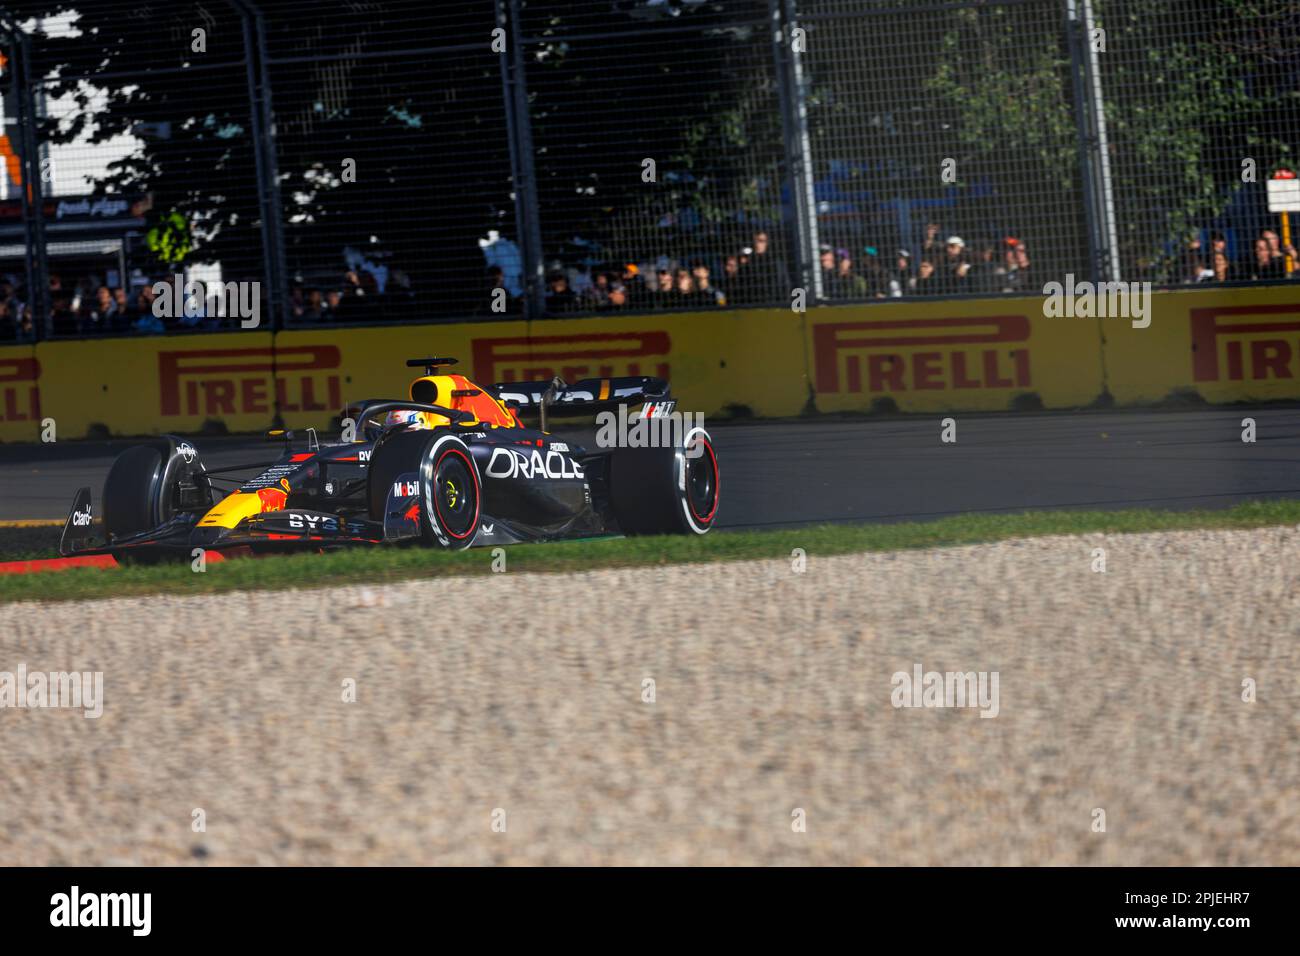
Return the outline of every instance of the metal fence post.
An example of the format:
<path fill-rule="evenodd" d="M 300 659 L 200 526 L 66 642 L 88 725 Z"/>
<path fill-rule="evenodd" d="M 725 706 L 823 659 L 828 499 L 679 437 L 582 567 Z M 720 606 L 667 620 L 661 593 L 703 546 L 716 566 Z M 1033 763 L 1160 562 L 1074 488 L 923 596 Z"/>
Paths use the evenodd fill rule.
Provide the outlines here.
<path fill-rule="evenodd" d="M 45 230 L 43 186 L 39 139 L 36 128 L 39 118 L 31 77 L 31 39 L 8 11 L 0 10 L 0 27 L 12 40 L 11 52 L 15 54 L 17 62 L 13 70 L 14 100 L 18 107 L 17 128 L 22 160 L 20 167 L 23 181 L 20 185 L 25 244 L 24 261 L 26 276 L 28 305 L 31 309 L 34 337 L 39 340 L 48 336 L 51 320 L 49 300 L 48 255 Z"/>
<path fill-rule="evenodd" d="M 512 176 L 514 183 L 516 219 L 524 265 L 527 318 L 539 318 L 545 313 L 544 257 L 540 226 L 540 203 L 537 191 L 534 153 L 527 93 L 524 49 L 519 0 L 497 0 L 497 25 L 508 29 L 508 40 L 500 57 Z"/>
<path fill-rule="evenodd" d="M 24 144 L 25 181 L 23 192 L 28 209 L 30 253 L 33 276 L 29 296 L 32 300 L 33 334 L 37 337 L 53 333 L 52 303 L 49 284 L 48 249 L 45 226 L 44 193 L 44 174 L 40 152 L 40 141 L 37 128 L 40 119 L 32 78 L 32 50 L 30 36 L 19 30 L 21 68 L 18 93 L 21 110 L 20 126 L 25 127 Z"/>
<path fill-rule="evenodd" d="M 1090 0 L 1065 0 L 1067 43 L 1071 59 L 1071 73 L 1078 130 L 1080 161 L 1093 281 L 1120 281 L 1118 238 L 1101 81 L 1099 61 L 1091 40 L 1095 22 Z"/>
<path fill-rule="evenodd" d="M 793 31 L 798 24 L 795 0 L 769 0 L 775 74 L 778 89 L 788 186 L 791 196 L 793 222 L 789 224 L 794 239 L 796 273 L 803 288 L 811 291 L 814 302 L 825 297 L 818 255 L 819 240 L 812 159 L 808 123 L 805 82 L 800 52 L 793 47 Z"/>
<path fill-rule="evenodd" d="M 270 83 L 268 71 L 264 21 L 262 13 L 251 0 L 228 0 L 240 15 L 244 37 L 248 91 L 258 189 L 267 295 L 273 330 L 283 327 L 287 318 L 287 270 L 281 218 L 283 211 L 280 195 Z"/>

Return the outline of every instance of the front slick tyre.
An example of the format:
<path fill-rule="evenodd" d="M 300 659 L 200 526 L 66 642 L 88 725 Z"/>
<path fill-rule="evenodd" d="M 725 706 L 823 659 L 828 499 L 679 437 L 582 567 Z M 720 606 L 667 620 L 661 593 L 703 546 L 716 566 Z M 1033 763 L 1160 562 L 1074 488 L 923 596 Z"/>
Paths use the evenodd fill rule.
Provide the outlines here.
<path fill-rule="evenodd" d="M 481 514 L 482 485 L 478 470 L 468 446 L 456 436 L 444 434 L 433 439 L 426 450 L 421 471 L 422 508 L 421 525 L 422 535 L 426 543 L 449 550 L 463 550 L 471 545 L 478 531 Z"/>
<path fill-rule="evenodd" d="M 628 535 L 667 534 L 705 534 L 712 528 L 718 509 L 719 479 L 718 461 L 711 437 L 703 427 L 694 427 L 687 432 L 679 446 L 671 447 L 615 449 L 611 457 L 610 493 L 613 510 L 621 531 Z"/>
<path fill-rule="evenodd" d="M 143 445 L 129 448 L 115 458 L 106 478 L 101 499 L 104 528 L 110 540 L 130 537 L 157 527 L 167 517 L 161 506 L 167 500 L 163 486 L 164 457 L 156 447 Z"/>

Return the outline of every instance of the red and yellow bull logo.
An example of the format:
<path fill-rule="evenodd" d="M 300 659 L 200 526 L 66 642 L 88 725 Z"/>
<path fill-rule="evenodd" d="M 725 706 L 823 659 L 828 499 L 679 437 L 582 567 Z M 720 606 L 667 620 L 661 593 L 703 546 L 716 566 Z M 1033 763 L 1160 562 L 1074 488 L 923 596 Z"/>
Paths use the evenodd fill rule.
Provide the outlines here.
<path fill-rule="evenodd" d="M 261 513 L 273 512 L 283 510 L 287 499 L 287 491 L 277 488 L 265 488 L 255 491 L 261 505 Z"/>

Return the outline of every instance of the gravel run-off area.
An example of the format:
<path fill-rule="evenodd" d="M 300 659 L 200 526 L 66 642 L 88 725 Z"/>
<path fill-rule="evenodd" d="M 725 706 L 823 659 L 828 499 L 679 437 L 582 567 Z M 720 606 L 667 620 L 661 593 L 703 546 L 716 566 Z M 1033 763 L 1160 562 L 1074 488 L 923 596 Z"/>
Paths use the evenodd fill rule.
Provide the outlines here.
<path fill-rule="evenodd" d="M 809 554 L 802 574 L 787 560 L 550 575 L 494 574 L 480 578 L 184 598 L 159 597 L 0 606 L 0 671 L 103 671 L 103 716 L 93 720 L 74 709 L 0 709 L 6 783 L 0 805 L 0 864 L 1009 864 L 1300 865 L 1300 529 L 1285 529 L 1044 538 L 938 550 L 825 557 Z M 895 707 L 895 673 L 922 670 L 998 673 L 997 716 L 985 719 L 976 707 Z M 1104 547 L 1106 572 L 1093 570 Z"/>

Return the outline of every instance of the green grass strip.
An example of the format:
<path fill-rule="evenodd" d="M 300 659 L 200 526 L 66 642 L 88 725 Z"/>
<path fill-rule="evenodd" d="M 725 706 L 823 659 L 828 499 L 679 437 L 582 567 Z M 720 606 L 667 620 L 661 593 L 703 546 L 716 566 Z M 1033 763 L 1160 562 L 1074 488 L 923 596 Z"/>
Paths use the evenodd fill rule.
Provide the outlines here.
<path fill-rule="evenodd" d="M 671 537 L 603 539 L 505 547 L 506 573 L 552 573 L 739 560 L 789 559 L 794 548 L 803 548 L 810 562 L 827 555 L 951 546 L 1054 534 L 1108 533 L 1113 534 L 1174 530 L 1247 528 L 1300 523 L 1300 501 L 1252 502 L 1215 511 L 1124 510 L 1120 511 L 1043 511 L 1012 514 L 974 514 L 913 523 L 820 525 L 790 530 L 719 532 L 701 538 Z M 339 585 L 493 573 L 493 548 L 480 548 L 454 554 L 412 546 L 382 546 L 324 554 L 281 556 L 210 563 L 202 574 L 192 571 L 189 564 L 109 569 L 77 569 L 42 574 L 0 575 L 0 602 L 27 600 L 74 600 L 146 594 L 181 595 L 249 590 L 325 588 Z M 51 556 L 28 532 L 46 529 L 7 529 L 0 533 L 0 560 Z"/>

